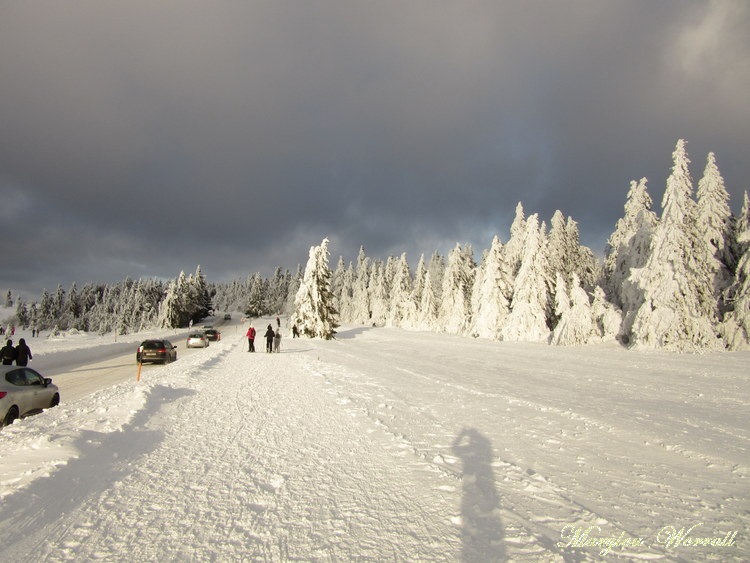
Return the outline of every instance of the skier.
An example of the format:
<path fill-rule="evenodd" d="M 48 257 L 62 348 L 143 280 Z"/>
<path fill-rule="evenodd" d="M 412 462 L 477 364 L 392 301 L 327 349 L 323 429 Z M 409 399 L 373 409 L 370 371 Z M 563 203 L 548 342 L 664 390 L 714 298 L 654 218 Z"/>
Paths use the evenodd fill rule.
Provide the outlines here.
<path fill-rule="evenodd" d="M 273 352 L 273 343 L 275 334 L 270 323 L 265 334 L 266 340 L 266 352 Z"/>
<path fill-rule="evenodd" d="M 275 334 L 274 339 L 274 352 L 279 353 L 280 351 L 281 333 L 280 329 L 278 329 Z"/>
<path fill-rule="evenodd" d="M 251 324 L 246 334 L 248 341 L 249 348 L 248 351 L 251 352 L 255 352 L 254 341 L 256 334 L 256 330 Z"/>

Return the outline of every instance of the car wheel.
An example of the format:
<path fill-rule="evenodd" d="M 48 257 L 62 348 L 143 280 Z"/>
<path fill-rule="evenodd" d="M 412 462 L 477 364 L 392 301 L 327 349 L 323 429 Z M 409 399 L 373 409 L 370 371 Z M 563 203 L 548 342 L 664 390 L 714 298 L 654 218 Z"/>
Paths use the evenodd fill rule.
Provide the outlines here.
<path fill-rule="evenodd" d="M 8 412 L 5 417 L 3 421 L 3 426 L 8 426 L 12 424 L 17 419 L 19 414 L 17 407 L 13 406 Z"/>
<path fill-rule="evenodd" d="M 52 398 L 50 402 L 49 408 L 52 408 L 58 406 L 60 402 L 60 398 L 59 394 L 56 393 Z"/>

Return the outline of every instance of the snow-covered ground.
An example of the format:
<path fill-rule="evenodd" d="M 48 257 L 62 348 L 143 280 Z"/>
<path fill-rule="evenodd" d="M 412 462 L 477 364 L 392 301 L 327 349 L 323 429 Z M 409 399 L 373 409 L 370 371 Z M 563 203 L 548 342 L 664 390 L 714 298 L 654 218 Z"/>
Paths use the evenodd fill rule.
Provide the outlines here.
<path fill-rule="evenodd" d="M 260 338 L 252 355 L 239 331 L 170 365 L 145 367 L 140 382 L 133 380 L 80 397 L 0 431 L 0 558 L 5 561 L 502 561 L 593 561 L 598 560 L 741 561 L 750 559 L 750 387 L 747 352 L 694 355 L 627 351 L 611 344 L 575 348 L 488 341 L 395 329 L 343 327 L 335 341 L 284 338 L 281 354 L 266 354 Z M 63 354 L 64 345 L 31 341 L 36 356 Z M 70 340 L 93 346 L 97 339 L 81 336 Z"/>

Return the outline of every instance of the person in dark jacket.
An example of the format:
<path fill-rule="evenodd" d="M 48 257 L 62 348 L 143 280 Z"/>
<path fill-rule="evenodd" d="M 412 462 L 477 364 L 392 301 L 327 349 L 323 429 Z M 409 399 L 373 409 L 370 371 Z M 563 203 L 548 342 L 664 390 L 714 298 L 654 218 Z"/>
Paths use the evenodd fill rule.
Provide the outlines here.
<path fill-rule="evenodd" d="M 0 356 L 2 359 L 2 365 L 12 365 L 17 356 L 17 352 L 15 347 L 13 346 L 13 342 L 9 339 L 6 344 L 7 345 L 0 350 Z"/>
<path fill-rule="evenodd" d="M 21 338 L 17 347 L 16 348 L 16 365 L 21 366 L 26 366 L 33 357 L 30 349 L 23 338 Z"/>
<path fill-rule="evenodd" d="M 272 324 L 269 324 L 267 330 L 265 334 L 266 340 L 266 352 L 273 352 L 273 343 L 275 334 L 272 328 Z"/>

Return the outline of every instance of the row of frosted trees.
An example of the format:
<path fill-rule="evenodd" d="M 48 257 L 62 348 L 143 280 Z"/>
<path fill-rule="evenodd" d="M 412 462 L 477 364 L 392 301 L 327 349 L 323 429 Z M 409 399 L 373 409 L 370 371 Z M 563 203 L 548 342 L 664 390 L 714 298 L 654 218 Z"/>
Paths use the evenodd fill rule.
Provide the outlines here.
<path fill-rule="evenodd" d="M 14 323 L 19 326 L 36 328 L 40 330 L 63 331 L 72 329 L 103 334 L 114 332 L 125 334 L 140 331 L 158 326 L 169 328 L 187 326 L 190 320 L 198 321 L 206 317 L 212 308 L 209 287 L 199 265 L 195 273 L 188 276 L 183 272 L 175 279 L 165 283 L 154 279 L 127 280 L 112 284 L 87 284 L 79 290 L 75 282 L 67 292 L 60 285 L 54 294 L 44 291 L 39 302 L 28 303 L 18 299 Z"/>
<path fill-rule="evenodd" d="M 616 338 L 632 346 L 688 351 L 748 348 L 750 329 L 750 218 L 747 194 L 739 217 L 733 216 L 728 205 L 729 198 L 713 154 L 709 154 L 704 172 L 695 193 L 684 141 L 679 140 L 673 154 L 673 167 L 663 196 L 661 217 L 652 210 L 645 179 L 631 184 L 623 216 L 609 240 L 603 265 L 588 248 L 580 245 L 577 224 L 558 211 L 552 218 L 549 230 L 536 214 L 526 217 L 520 202 L 505 245 L 496 236 L 477 265 L 472 247 L 457 244 L 446 259 L 436 253 L 427 262 L 423 255 L 412 273 L 405 254 L 382 261 L 370 259 L 361 248 L 356 262 L 347 266 L 341 258 L 330 278 L 331 296 L 341 322 L 441 332 L 510 341 L 543 341 L 555 344 L 579 344 Z"/>

